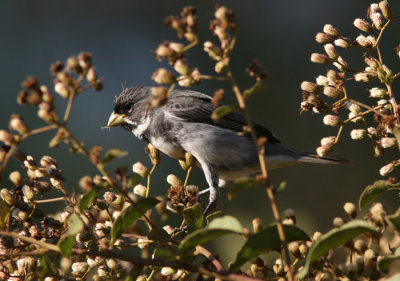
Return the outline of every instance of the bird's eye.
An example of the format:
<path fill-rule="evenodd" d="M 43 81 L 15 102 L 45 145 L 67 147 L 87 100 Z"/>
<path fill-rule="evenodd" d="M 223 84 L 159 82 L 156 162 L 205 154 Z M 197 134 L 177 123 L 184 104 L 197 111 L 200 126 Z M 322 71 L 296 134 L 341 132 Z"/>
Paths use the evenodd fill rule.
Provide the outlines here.
<path fill-rule="evenodd" d="M 123 108 L 123 109 L 125 112 L 129 112 L 132 106 L 132 104 L 128 103 L 129 104 L 125 104 Z"/>

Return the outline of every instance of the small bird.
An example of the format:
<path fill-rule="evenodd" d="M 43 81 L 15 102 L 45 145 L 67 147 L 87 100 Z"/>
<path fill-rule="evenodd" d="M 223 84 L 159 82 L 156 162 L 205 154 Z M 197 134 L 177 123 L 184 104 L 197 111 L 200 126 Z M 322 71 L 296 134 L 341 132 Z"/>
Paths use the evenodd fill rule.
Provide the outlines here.
<path fill-rule="evenodd" d="M 152 98 L 151 87 L 135 86 L 123 90 L 116 100 L 114 109 L 108 121 L 108 127 L 120 126 L 132 132 L 136 137 L 149 143 L 165 154 L 172 158 L 185 159 L 185 152 L 191 153 L 203 170 L 207 182 L 209 186 L 209 202 L 203 213 L 207 214 L 216 207 L 219 196 L 219 180 L 228 181 L 260 171 L 257 149 L 251 136 L 243 133 L 243 128 L 246 124 L 246 120 L 240 113 L 232 112 L 215 122 L 210 116 L 217 107 L 212 103 L 212 98 L 205 94 L 188 90 L 173 90 L 164 105 L 149 110 L 149 104 Z M 271 132 L 260 124 L 253 122 L 257 137 L 264 137 L 268 140 L 265 145 L 265 150 L 268 169 L 273 169 L 305 162 L 310 163 L 333 164 L 340 164 L 346 160 L 331 157 L 327 158 L 321 158 L 314 154 L 294 150 L 281 145 L 277 137 Z"/>

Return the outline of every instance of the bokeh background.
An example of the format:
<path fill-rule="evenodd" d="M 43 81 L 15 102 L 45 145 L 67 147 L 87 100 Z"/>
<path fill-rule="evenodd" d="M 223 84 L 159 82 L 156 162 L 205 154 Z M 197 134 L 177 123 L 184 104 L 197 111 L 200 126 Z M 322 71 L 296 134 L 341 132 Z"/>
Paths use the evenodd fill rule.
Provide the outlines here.
<path fill-rule="evenodd" d="M 88 148 L 96 144 L 103 146 L 105 150 L 116 147 L 129 151 L 129 156 L 117 161 L 111 168 L 124 165 L 130 166 L 137 161 L 150 165 L 144 150 L 144 145 L 130 133 L 119 128 L 103 129 L 113 108 L 114 100 L 124 86 L 154 84 L 150 77 L 154 70 L 160 66 L 153 53 L 159 43 L 165 40 L 177 40 L 175 33 L 163 24 L 164 17 L 173 14 L 177 15 L 185 5 L 195 5 L 198 10 L 201 40 L 215 39 L 209 30 L 209 22 L 213 15 L 215 2 L 211 1 L 154 0 L 140 1 L 77 0 L 63 1 L 44 0 L 40 1 L 0 1 L 0 86 L 0 128 L 7 128 L 10 114 L 21 113 L 32 128 L 44 125 L 32 107 L 23 108 L 17 105 L 16 96 L 20 88 L 20 82 L 29 74 L 36 76 L 42 84 L 51 85 L 50 64 L 58 60 L 65 61 L 69 56 L 84 51 L 93 53 L 95 65 L 99 75 L 104 77 L 104 89 L 100 92 L 88 91 L 76 100 L 69 126 L 77 138 L 85 142 Z M 313 116 L 309 113 L 300 115 L 298 110 L 301 99 L 299 85 L 304 80 L 311 81 L 320 74 L 325 74 L 325 67 L 313 64 L 309 60 L 311 52 L 323 52 L 323 48 L 314 39 L 316 33 L 322 30 L 324 24 L 329 23 L 338 28 L 345 36 L 354 38 L 360 33 L 352 24 L 356 17 L 364 18 L 370 1 L 360 0 L 349 1 L 345 0 L 325 1 L 315 0 L 293 1 L 285 0 L 278 1 L 264 0 L 236 1 L 219 1 L 235 11 L 239 30 L 239 36 L 232 63 L 237 82 L 244 88 L 249 87 L 251 82 L 244 70 L 253 58 L 257 58 L 269 73 L 268 93 L 254 96 L 249 105 L 253 118 L 275 132 L 285 145 L 305 151 L 314 151 L 322 137 L 336 134 L 336 129 L 323 126 L 320 116 Z M 295 210 L 299 224 L 311 234 L 314 230 L 327 231 L 331 226 L 332 219 L 336 216 L 345 216 L 342 207 L 346 201 L 356 202 L 365 186 L 380 178 L 378 171 L 381 166 L 399 154 L 395 149 L 386 151 L 385 157 L 374 159 L 370 140 L 356 142 L 349 140 L 350 126 L 347 127 L 334 155 L 352 160 L 349 166 L 332 166 L 302 165 L 274 171 L 270 175 L 275 186 L 286 180 L 288 188 L 278 196 L 280 209 L 291 208 Z M 79 178 L 86 174 L 94 175 L 95 171 L 87 159 L 79 155 L 70 155 L 65 145 L 49 150 L 47 144 L 54 132 L 30 138 L 22 147 L 37 159 L 46 153 L 57 158 L 67 180 L 66 185 L 70 189 L 77 187 Z M 252 218 L 259 217 L 267 224 L 273 221 L 270 206 L 263 188 L 252 188 L 230 202 L 226 201 L 227 190 L 222 191 L 220 209 L 239 218 L 245 226 L 250 227 Z M 168 187 L 165 178 L 170 173 L 185 177 L 176 160 L 163 157 L 161 165 L 155 173 L 151 195 L 165 195 Z M 400 42 L 400 30 L 398 19 L 390 27 L 383 39 L 383 53 L 385 63 L 397 73 L 400 68 L 399 61 L 393 48 Z M 213 73 L 213 64 L 199 47 L 190 51 L 189 63 L 198 67 L 202 73 Z M 215 90 L 226 85 L 215 82 L 205 82 L 193 88 L 212 95 Z M 360 66 L 361 52 L 338 49 L 343 58 Z M 386 202 L 389 211 L 393 211 L 398 202 L 397 193 L 391 193 L 378 199 Z M 367 84 L 352 89 L 350 95 L 367 102 Z M 191 182 L 204 188 L 206 184 L 201 171 L 197 169 L 191 178 Z M 236 251 L 239 246 L 232 244 L 228 247 L 219 239 L 215 247 L 222 247 L 227 251 Z M 396 16 L 400 13 L 400 2 L 389 1 Z M 21 168 L 19 163 L 12 161 L 8 171 Z M 56 102 L 60 109 L 66 105 L 61 98 Z M 231 93 L 227 90 L 226 101 L 233 100 Z M 49 205 L 55 210 L 59 205 Z"/>

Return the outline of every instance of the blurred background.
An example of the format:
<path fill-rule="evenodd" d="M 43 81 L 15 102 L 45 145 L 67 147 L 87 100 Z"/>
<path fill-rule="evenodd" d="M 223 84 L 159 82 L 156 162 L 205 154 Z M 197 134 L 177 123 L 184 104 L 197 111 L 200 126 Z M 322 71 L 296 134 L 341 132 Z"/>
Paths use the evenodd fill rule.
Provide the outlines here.
<path fill-rule="evenodd" d="M 124 86 L 141 85 L 154 85 L 150 75 L 161 65 L 152 53 L 163 40 L 178 41 L 174 32 L 163 24 L 163 19 L 169 15 L 178 15 L 185 5 L 196 5 L 200 28 L 200 40 L 215 40 L 209 29 L 209 22 L 213 16 L 215 3 L 211 1 L 191 1 L 173 0 L 165 1 L 79 0 L 61 1 L 42 0 L 38 1 L 1 1 L 0 6 L 0 59 L 1 63 L 0 74 L 1 93 L 0 128 L 7 128 L 10 114 L 16 113 L 22 114 L 31 129 L 45 124 L 37 118 L 34 107 L 21 107 L 16 104 L 16 98 L 20 85 L 27 75 L 35 75 L 42 84 L 53 85 L 49 69 L 50 65 L 57 60 L 65 61 L 70 55 L 77 55 L 80 51 L 92 52 L 98 75 L 104 77 L 104 89 L 100 92 L 87 91 L 76 100 L 69 126 L 77 138 L 85 143 L 88 149 L 97 144 L 107 149 L 116 147 L 130 152 L 128 156 L 116 161 L 110 169 L 125 165 L 130 166 L 138 160 L 150 167 L 150 162 L 144 152 L 145 144 L 136 139 L 131 133 L 119 128 L 103 129 L 113 108 L 115 98 Z M 314 41 L 315 35 L 328 23 L 338 28 L 344 36 L 354 38 L 361 33 L 352 24 L 355 18 L 364 18 L 370 2 L 363 0 L 348 1 L 344 0 L 328 1 L 309 0 L 301 1 L 268 1 L 264 0 L 242 1 L 218 1 L 234 10 L 239 28 L 239 37 L 233 56 L 232 64 L 236 80 L 243 89 L 252 86 L 245 69 L 253 58 L 257 58 L 269 74 L 267 93 L 254 96 L 249 104 L 253 118 L 273 131 L 286 146 L 306 151 L 314 151 L 322 137 L 336 135 L 337 129 L 323 126 L 321 116 L 313 116 L 309 113 L 299 115 L 299 105 L 301 101 L 300 83 L 305 80 L 313 81 L 316 76 L 326 74 L 326 67 L 311 63 L 309 59 L 312 52 L 324 53 L 322 46 Z M 363 189 L 374 181 L 380 179 L 379 168 L 399 154 L 395 149 L 387 150 L 384 157 L 375 160 L 370 140 L 351 141 L 349 135 L 352 125 L 346 127 L 340 142 L 333 155 L 349 159 L 352 163 L 347 166 L 331 166 L 303 165 L 272 171 L 271 175 L 273 183 L 276 187 L 283 181 L 287 182 L 287 189 L 278 196 L 279 209 L 293 208 L 296 212 L 298 224 L 310 234 L 317 229 L 324 232 L 331 228 L 334 216 L 345 216 L 342 206 L 348 201 L 356 203 Z M 79 180 L 84 174 L 94 175 L 95 171 L 83 156 L 69 154 L 66 144 L 50 150 L 46 146 L 55 132 L 29 138 L 22 148 L 37 159 L 46 154 L 56 157 L 67 181 L 66 185 L 71 190 L 78 185 Z M 265 191 L 261 188 L 252 188 L 230 202 L 227 201 L 227 189 L 223 190 L 219 209 L 238 217 L 245 226 L 250 227 L 252 218 L 260 217 L 266 225 L 274 221 Z M 400 67 L 394 48 L 400 41 L 400 29 L 398 20 L 389 27 L 383 38 L 383 57 L 386 64 L 396 73 Z M 168 185 L 165 179 L 170 172 L 184 178 L 184 174 L 177 162 L 164 156 L 161 165 L 155 172 L 151 195 L 165 195 Z M 189 64 L 197 66 L 203 74 L 212 74 L 214 65 L 200 46 L 190 51 L 188 59 Z M 226 102 L 233 101 L 233 96 L 224 83 L 206 81 L 193 89 L 212 95 L 217 88 L 226 87 Z M 361 51 L 337 49 L 341 56 L 352 64 L 361 66 Z M 355 88 L 351 88 L 350 96 L 366 102 L 370 85 L 362 84 Z M 398 204 L 398 195 L 394 192 L 379 198 L 392 213 Z M 242 240 L 237 237 L 237 245 L 226 247 L 222 240 L 217 240 L 215 247 L 223 247 L 228 253 L 221 255 L 230 261 L 229 248 L 236 252 Z M 189 181 L 205 189 L 206 184 L 202 173 L 198 168 Z M 400 15 L 400 2 L 389 1 L 395 15 Z M 21 168 L 19 163 L 12 161 L 8 171 Z M 58 97 L 57 105 L 59 109 L 65 108 L 65 101 Z"/>

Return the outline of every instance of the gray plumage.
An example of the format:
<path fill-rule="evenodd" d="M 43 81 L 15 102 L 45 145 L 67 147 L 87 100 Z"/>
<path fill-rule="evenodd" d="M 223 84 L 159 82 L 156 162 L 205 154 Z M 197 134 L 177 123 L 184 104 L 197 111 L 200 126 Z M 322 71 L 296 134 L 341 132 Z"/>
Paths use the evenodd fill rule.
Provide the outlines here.
<path fill-rule="evenodd" d="M 210 117 L 215 108 L 211 101 L 211 97 L 201 93 L 187 90 L 174 90 L 165 105 L 155 109 L 146 110 L 151 97 L 151 87 L 131 87 L 123 91 L 117 99 L 114 109 L 109 121 L 109 126 L 120 125 L 133 133 L 140 139 L 153 144 L 160 151 L 173 158 L 183 159 L 186 151 L 191 153 L 196 159 L 203 170 L 210 189 L 210 201 L 205 211 L 206 213 L 215 207 L 219 196 L 218 185 L 218 179 L 228 181 L 260 171 L 257 153 L 254 143 L 250 136 L 246 134 L 237 134 L 243 131 L 243 127 L 246 123 L 244 118 L 241 114 L 233 112 L 225 116 L 216 123 Z M 268 168 L 273 169 L 303 162 L 327 164 L 336 164 L 344 161 L 340 158 L 320 158 L 315 155 L 295 150 L 282 146 L 276 136 L 263 126 L 253 122 L 258 137 L 265 136 L 268 141 L 265 146 Z"/>

